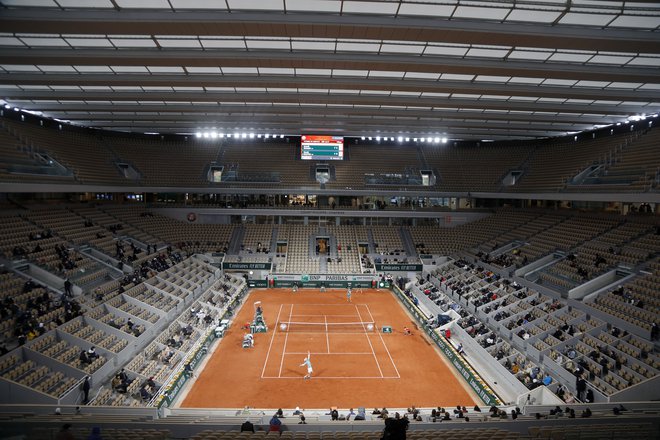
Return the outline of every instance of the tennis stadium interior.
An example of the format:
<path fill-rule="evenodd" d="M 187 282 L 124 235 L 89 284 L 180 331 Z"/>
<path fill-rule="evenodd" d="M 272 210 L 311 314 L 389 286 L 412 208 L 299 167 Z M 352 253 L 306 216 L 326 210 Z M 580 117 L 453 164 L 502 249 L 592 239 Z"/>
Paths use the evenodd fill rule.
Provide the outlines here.
<path fill-rule="evenodd" d="M 660 437 L 660 165 L 660 7 L 657 3 L 593 0 L 0 0 L 0 403 L 0 438 L 25 439 L 85 438 L 98 426 L 104 439 L 249 439 L 279 436 L 292 439 L 381 439 L 385 424 L 355 396 L 364 420 L 332 420 L 326 408 L 305 408 L 306 424 L 299 424 L 294 400 L 284 409 L 283 428 L 270 433 L 269 422 L 276 408 L 181 408 L 183 398 L 230 328 L 252 289 L 370 289 L 390 289 L 415 325 L 482 408 L 442 421 L 435 408 L 394 408 L 411 419 L 406 434 L 411 439 L 648 439 Z M 247 418 L 257 432 L 238 432 Z M 337 408 L 343 419 L 350 408 Z"/>

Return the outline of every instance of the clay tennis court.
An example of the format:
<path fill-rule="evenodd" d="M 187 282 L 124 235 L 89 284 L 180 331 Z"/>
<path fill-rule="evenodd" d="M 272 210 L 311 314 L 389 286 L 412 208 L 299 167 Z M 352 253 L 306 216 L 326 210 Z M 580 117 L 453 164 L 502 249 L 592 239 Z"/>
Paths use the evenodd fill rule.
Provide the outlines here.
<path fill-rule="evenodd" d="M 234 321 L 203 369 L 196 377 L 181 406 L 191 408 L 239 408 L 247 406 L 258 408 L 327 408 L 331 406 L 346 407 L 418 407 L 474 405 L 478 400 L 436 350 L 433 344 L 418 331 L 413 321 L 390 291 L 366 289 L 362 292 L 354 290 L 351 302 L 347 302 L 346 289 L 322 291 L 301 288 L 296 294 L 289 289 L 252 290 Z M 255 334 L 255 347 L 247 349 L 241 347 L 245 332 L 240 324 L 252 321 L 255 301 L 260 301 L 269 332 Z M 308 368 L 301 365 L 309 351 L 314 371 L 311 379 L 303 380 Z M 386 325 L 393 327 L 393 334 L 382 333 L 381 328 Z M 402 329 L 407 326 L 412 330 L 413 335 L 405 335 Z"/>

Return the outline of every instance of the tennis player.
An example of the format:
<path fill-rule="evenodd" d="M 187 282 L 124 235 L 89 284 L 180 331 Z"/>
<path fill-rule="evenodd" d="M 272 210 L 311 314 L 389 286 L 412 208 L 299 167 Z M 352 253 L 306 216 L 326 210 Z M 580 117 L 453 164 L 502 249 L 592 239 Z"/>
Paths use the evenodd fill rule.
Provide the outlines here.
<path fill-rule="evenodd" d="M 305 375 L 303 379 L 311 379 L 313 371 L 312 365 L 311 362 L 311 355 L 309 351 L 308 350 L 308 355 L 300 366 L 307 366 L 307 375 Z"/>
<path fill-rule="evenodd" d="M 347 301 L 350 302 L 351 302 L 351 298 L 352 292 L 350 286 L 347 290 Z"/>

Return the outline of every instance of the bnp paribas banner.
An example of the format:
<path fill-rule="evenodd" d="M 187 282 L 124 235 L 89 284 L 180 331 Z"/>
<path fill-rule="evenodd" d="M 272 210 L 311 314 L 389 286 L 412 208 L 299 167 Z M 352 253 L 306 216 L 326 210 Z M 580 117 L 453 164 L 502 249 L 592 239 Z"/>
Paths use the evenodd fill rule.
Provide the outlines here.
<path fill-rule="evenodd" d="M 339 274 L 335 275 L 331 274 L 275 274 L 270 277 L 273 281 L 273 287 L 290 287 L 295 284 L 301 287 L 320 287 L 322 286 L 331 288 L 360 287 L 373 287 L 373 283 L 377 281 L 377 277 L 373 275 L 355 275 L 351 274 L 345 275 Z"/>

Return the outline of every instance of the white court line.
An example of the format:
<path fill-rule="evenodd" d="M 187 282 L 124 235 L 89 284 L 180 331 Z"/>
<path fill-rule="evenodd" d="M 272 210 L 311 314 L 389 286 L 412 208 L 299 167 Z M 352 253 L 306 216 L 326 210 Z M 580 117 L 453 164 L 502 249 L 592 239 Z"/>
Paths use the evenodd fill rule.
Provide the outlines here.
<path fill-rule="evenodd" d="M 280 333 L 303 334 L 324 334 L 331 333 L 329 334 L 354 335 L 361 335 L 374 333 L 366 330 L 362 332 L 357 332 L 335 331 L 329 330 L 328 332 L 324 331 L 301 330 L 297 330 L 293 331 L 286 330 Z M 320 326 L 323 323 L 319 323 Z M 355 325 L 360 324 L 359 322 Z"/>
<path fill-rule="evenodd" d="M 380 380 L 387 379 L 400 379 L 400 377 L 394 376 L 315 376 L 310 380 L 314 381 L 322 379 L 339 379 L 343 380 L 352 379 L 356 379 L 360 380 L 367 379 L 376 379 Z M 300 380 L 300 376 L 268 376 L 263 379 L 293 379 Z"/>
<path fill-rule="evenodd" d="M 339 307 L 350 307 L 354 304 L 350 303 L 340 304 L 317 303 L 313 304 L 307 303 L 303 303 L 305 304 L 296 304 L 300 307 L 311 306 L 320 306 Z"/>
<path fill-rule="evenodd" d="M 381 333 L 376 328 L 375 330 L 378 334 L 382 342 L 382 343 L 386 350 L 392 364 L 397 374 L 398 378 L 400 378 L 400 374 L 393 359 L 389 350 L 383 338 Z M 372 322 L 375 322 L 374 318 L 372 314 L 368 305 L 369 304 L 364 304 L 371 318 Z"/>
<path fill-rule="evenodd" d="M 336 352 L 328 353 L 322 352 L 316 353 L 312 352 L 309 354 L 320 355 L 370 355 L 373 353 L 369 352 L 362 352 L 364 353 L 356 352 Z M 305 356 L 309 353 L 305 352 L 286 352 L 285 355 L 305 355 Z"/>
<path fill-rule="evenodd" d="M 275 328 L 273 332 L 269 346 L 264 364 L 261 375 L 261 378 L 264 378 L 264 375 L 266 367 L 268 362 L 269 356 L 273 343 L 275 336 L 276 331 L 277 333 L 277 326 L 275 326 Z M 279 319 L 283 305 L 281 303 L 278 313 L 276 322 L 279 322 Z"/>
<path fill-rule="evenodd" d="M 282 356 L 281 360 L 280 367 L 278 375 L 281 376 L 283 366 L 284 358 L 284 353 L 286 352 L 286 348 L 288 337 L 288 332 L 286 332 L 283 350 L 282 352 Z M 290 317 L 293 311 L 294 304 L 291 304 L 290 314 L 289 317 Z"/>
<path fill-rule="evenodd" d="M 353 314 L 348 314 L 344 315 L 340 314 L 335 314 L 331 315 L 323 315 L 323 316 L 343 317 L 355 317 L 355 315 Z M 322 316 L 322 315 L 316 314 L 294 314 L 296 315 L 292 315 L 292 317 L 307 316 L 319 317 Z"/>
<path fill-rule="evenodd" d="M 327 353 L 329 354 L 330 352 L 329 341 L 328 328 L 328 324 L 326 315 L 322 315 L 324 316 L 325 323 L 326 335 Z"/>
<path fill-rule="evenodd" d="M 382 370 L 379 363 L 369 336 L 369 334 L 363 324 L 364 332 L 364 333 L 367 337 L 368 342 L 370 346 L 374 359 L 376 362 L 379 371 L 382 379 L 382 377 L 384 377 Z M 361 321 L 363 320 L 362 319 L 361 315 L 357 306 L 357 304 L 355 304 L 355 309 L 357 313 L 360 320 Z"/>

